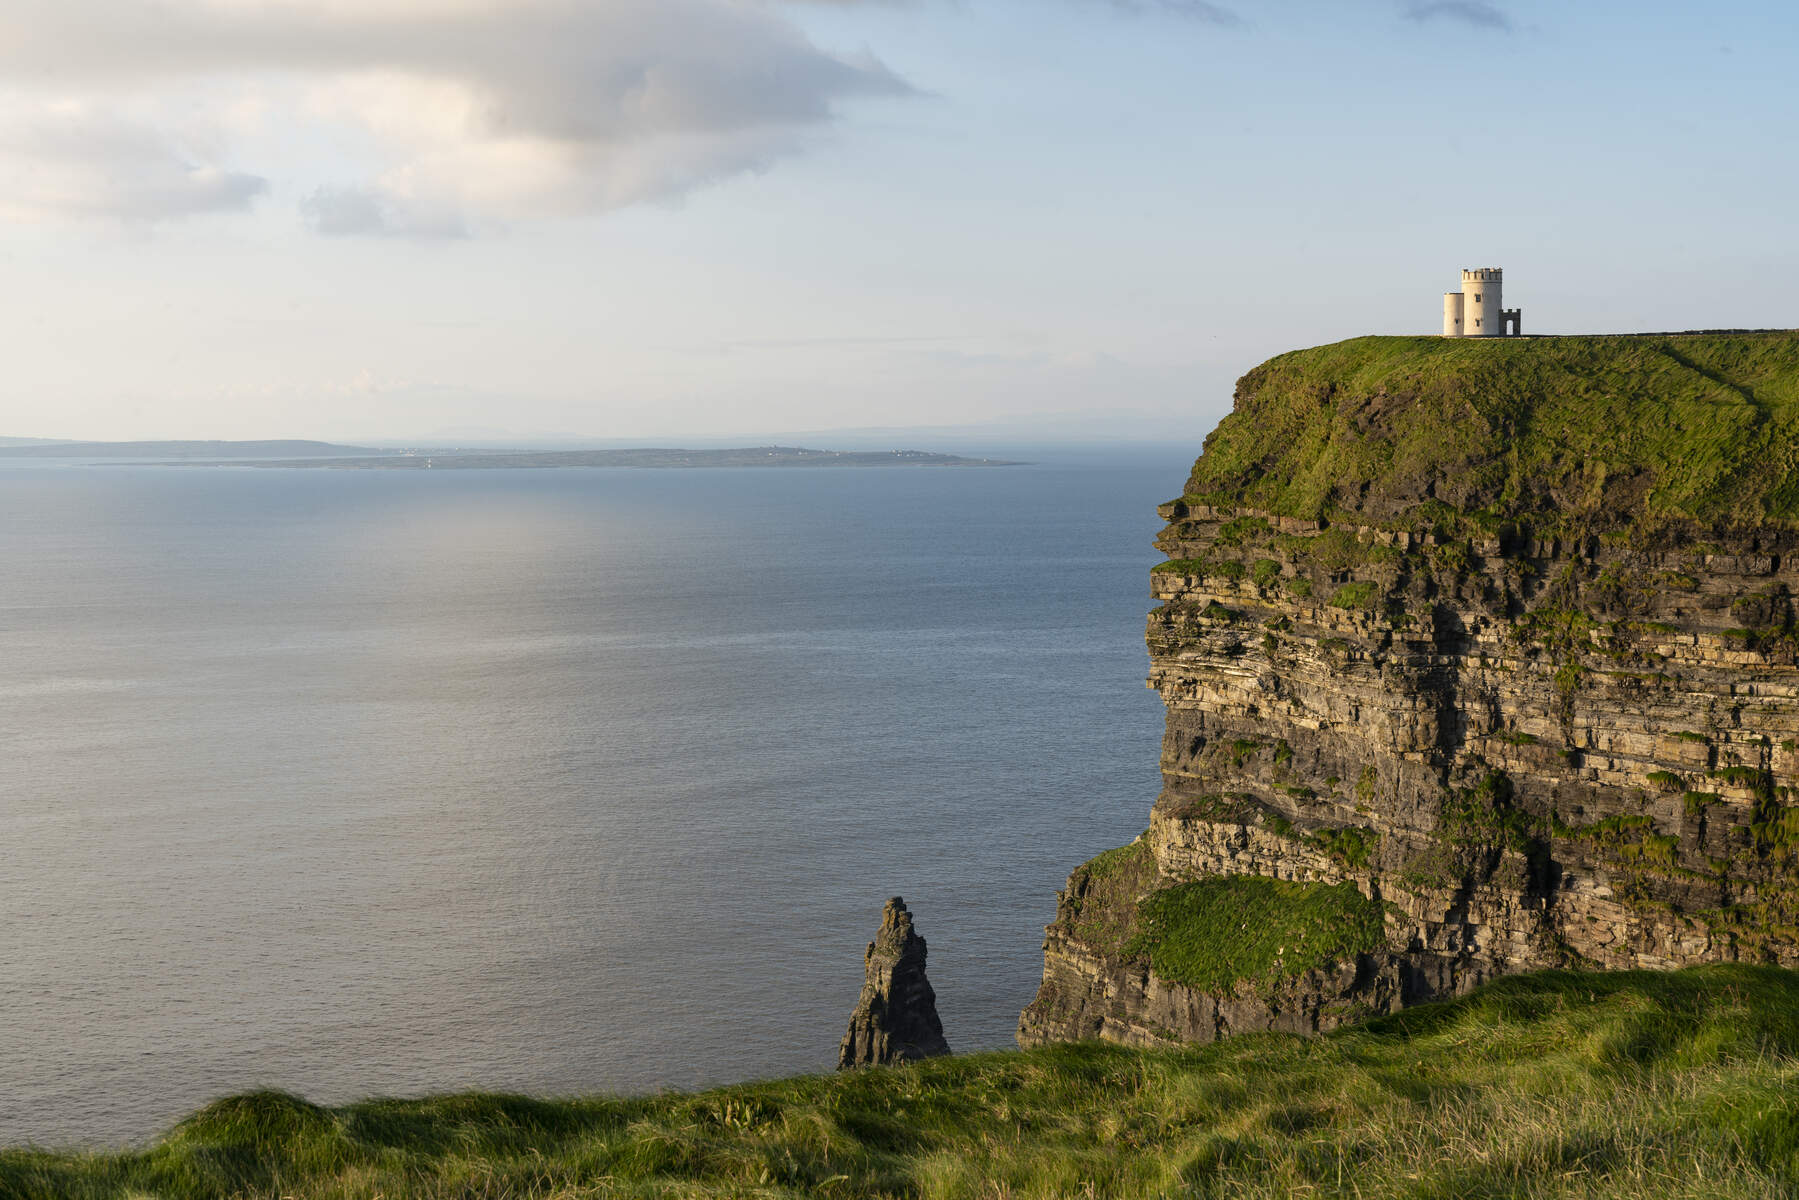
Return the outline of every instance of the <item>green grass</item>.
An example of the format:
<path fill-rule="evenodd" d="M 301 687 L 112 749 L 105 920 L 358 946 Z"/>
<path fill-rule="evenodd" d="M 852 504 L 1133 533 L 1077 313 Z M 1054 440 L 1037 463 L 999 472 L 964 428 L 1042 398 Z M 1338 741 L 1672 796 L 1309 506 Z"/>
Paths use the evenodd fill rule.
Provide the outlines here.
<path fill-rule="evenodd" d="M 1229 993 L 1242 981 L 1266 991 L 1283 980 L 1381 948 L 1385 944 L 1382 906 L 1364 897 L 1353 884 L 1296 883 L 1249 874 L 1211 877 L 1158 890 L 1139 905 L 1135 935 L 1125 948 L 1129 956 L 1147 958 L 1160 978 L 1212 993 Z"/>
<path fill-rule="evenodd" d="M 1625 519 L 1645 529 L 1665 519 L 1743 525 L 1799 520 L 1799 333 L 1779 332 L 1735 335 L 1616 336 L 1474 341 L 1419 337 L 1367 337 L 1281 355 L 1256 368 L 1239 382 L 1236 407 L 1208 439 L 1186 490 L 1194 499 L 1306 519 L 1353 516 L 1375 523 L 1412 524 L 1435 513 L 1449 524 L 1531 517 L 1542 527 L 1599 529 Z"/>
<path fill-rule="evenodd" d="M 1074 917 L 1068 929 L 1080 942 L 1108 956 L 1119 955 L 1134 933 L 1138 897 L 1157 884 L 1157 868 L 1147 839 L 1141 838 L 1128 845 L 1104 852 L 1072 872 L 1068 891 L 1074 902 Z"/>
<path fill-rule="evenodd" d="M 1120 955 L 1137 929 L 1137 898 L 1155 886 L 1155 855 L 1151 855 L 1149 838 L 1138 838 L 1128 846 L 1120 846 L 1079 865 L 1069 877 L 1069 892 L 1074 913 L 1068 932 L 1101 954 Z"/>
<path fill-rule="evenodd" d="M 1321 830 L 1311 838 L 1314 843 L 1351 868 L 1361 869 L 1367 866 L 1380 840 L 1380 835 L 1372 829 L 1357 827 Z"/>
<path fill-rule="evenodd" d="M 1247 540 L 1252 540 L 1268 533 L 1269 527 L 1265 519 L 1257 517 L 1243 517 L 1231 521 L 1222 526 L 1219 532 L 1219 544 L 1233 547 L 1241 545 Z"/>
<path fill-rule="evenodd" d="M 1380 597 L 1380 588 L 1372 582 L 1357 582 L 1343 585 L 1332 594 L 1328 602 L 1331 606 L 1345 609 L 1356 608 L 1365 609 L 1373 607 Z"/>
<path fill-rule="evenodd" d="M 554 1101 L 476 1094 L 320 1108 L 274 1092 L 238 1097 L 209 1106 L 154 1143 L 122 1154 L 0 1150 L 0 1195 L 15 1200 L 145 1197 L 358 1200 L 576 1200 L 589 1197 L 841 1197 L 934 1200 L 1193 1197 L 1434 1200 L 1438 1198 L 1775 1200 L 1799 1185 L 1799 975 L 1768 968 L 1713 966 L 1672 973 L 1551 973 L 1503 980 L 1449 1004 L 1422 1007 L 1317 1040 L 1264 1034 L 1182 1051 L 1145 1051 L 1094 1043 L 932 1060 L 912 1066 L 744 1085 L 693 1095 Z"/>
<path fill-rule="evenodd" d="M 1384 946 L 1383 909 L 1349 884 L 1297 883 L 1250 875 L 1215 876 L 1188 883 L 1162 887 L 1147 838 L 1107 852 L 1075 869 L 1070 878 L 1067 904 L 1057 918 L 1061 928 L 1094 951 L 1112 960 L 1148 962 L 1162 979 L 1219 994 L 1230 993 L 1241 983 L 1267 994 L 1285 980 Z M 1264 826 L 1277 836 L 1301 838 L 1353 866 L 1365 865 L 1379 841 L 1372 829 L 1334 829 L 1303 836 L 1286 817 L 1270 812 Z M 1253 753 L 1262 743 L 1242 743 Z"/>

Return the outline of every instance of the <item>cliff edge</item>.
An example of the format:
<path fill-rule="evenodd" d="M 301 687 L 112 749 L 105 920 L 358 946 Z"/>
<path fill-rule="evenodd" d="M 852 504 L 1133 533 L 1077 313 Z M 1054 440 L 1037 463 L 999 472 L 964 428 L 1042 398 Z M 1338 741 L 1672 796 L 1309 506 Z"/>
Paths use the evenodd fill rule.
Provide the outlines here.
<path fill-rule="evenodd" d="M 1151 679 L 1167 707 L 1161 790 L 1142 838 L 1075 869 L 1046 935 L 1044 983 L 1020 1021 L 1021 1044 L 1094 1037 L 1135 1044 L 1195 1042 L 1258 1028 L 1308 1032 L 1466 991 L 1493 976 L 1554 966 L 1667 968 L 1717 960 L 1799 965 L 1799 426 L 1799 332 L 1466 341 L 1370 337 L 1275 357 L 1240 380 L 1233 410 L 1207 440 L 1182 497 L 1166 504 L 1148 633 Z"/>

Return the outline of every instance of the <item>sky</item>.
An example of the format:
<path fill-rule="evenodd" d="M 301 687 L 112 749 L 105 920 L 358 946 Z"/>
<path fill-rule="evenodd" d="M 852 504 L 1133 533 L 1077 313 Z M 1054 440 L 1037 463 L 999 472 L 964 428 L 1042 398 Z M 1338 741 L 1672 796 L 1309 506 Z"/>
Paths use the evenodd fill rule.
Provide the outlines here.
<path fill-rule="evenodd" d="M 1099 437 L 1197 442 L 1229 408 L 1234 379 L 1271 354 L 1366 333 L 1434 333 L 1463 266 L 1501 266 L 1528 333 L 1799 326 L 1799 20 L 1789 0 L 1215 0 L 0 0 L 0 435 L 80 438 L 305 437 L 384 442 L 574 438 L 674 441 L 862 430 L 878 440 L 928 429 L 949 450 L 959 429 L 1028 440 Z"/>

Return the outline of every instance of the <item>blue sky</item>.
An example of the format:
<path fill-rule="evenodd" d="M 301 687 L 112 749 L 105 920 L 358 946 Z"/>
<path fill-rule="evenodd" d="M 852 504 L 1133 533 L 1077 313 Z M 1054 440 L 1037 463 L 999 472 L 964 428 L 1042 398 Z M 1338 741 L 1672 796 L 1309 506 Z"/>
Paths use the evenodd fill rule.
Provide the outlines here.
<path fill-rule="evenodd" d="M 1799 267 L 1799 19 L 1789 3 L 1431 3 L 1299 0 L 1212 6 L 1164 0 L 838 0 L 318 0 L 0 1 L 0 263 L 9 366 L 0 387 L 0 434 L 87 437 L 185 436 L 731 438 L 838 429 L 977 426 L 1003 435 L 1199 439 L 1228 407 L 1233 379 L 1273 352 L 1365 333 L 1431 332 L 1461 266 L 1500 265 L 1531 332 L 1799 325 L 1791 277 Z"/>

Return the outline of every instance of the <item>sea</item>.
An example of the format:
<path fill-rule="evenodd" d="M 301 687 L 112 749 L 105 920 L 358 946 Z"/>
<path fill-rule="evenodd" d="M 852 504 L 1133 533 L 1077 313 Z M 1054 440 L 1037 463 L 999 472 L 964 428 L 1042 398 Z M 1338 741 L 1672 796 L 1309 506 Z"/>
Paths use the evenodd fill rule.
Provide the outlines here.
<path fill-rule="evenodd" d="M 278 1087 L 322 1103 L 482 1088 L 544 1095 L 633 1094 L 832 1069 L 886 898 L 903 895 L 929 945 L 929 974 L 955 1051 L 1006 1048 L 1040 977 L 1042 932 L 1072 866 L 1141 832 L 1156 791 L 1160 720 L 1142 642 L 1158 502 L 1179 494 L 1195 446 L 1042 450 L 1006 468 L 354 471 L 38 463 L 0 467 L 0 1145 L 111 1146 L 144 1142 L 213 1098 Z"/>

